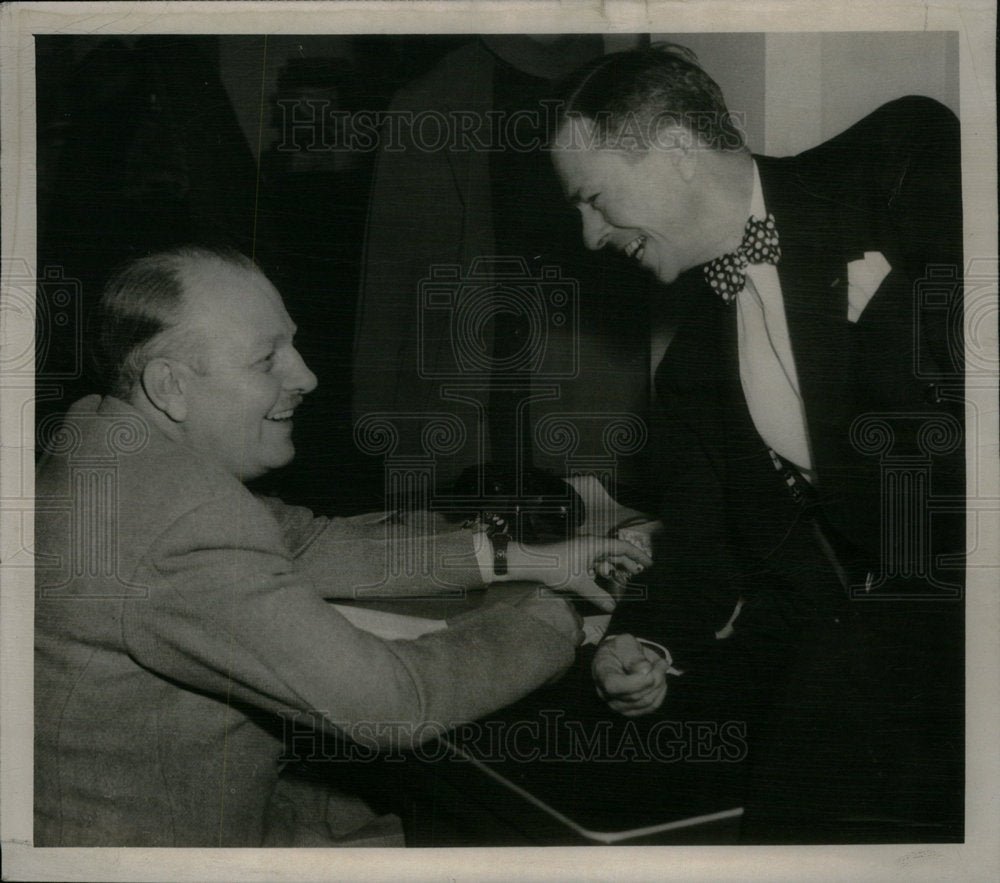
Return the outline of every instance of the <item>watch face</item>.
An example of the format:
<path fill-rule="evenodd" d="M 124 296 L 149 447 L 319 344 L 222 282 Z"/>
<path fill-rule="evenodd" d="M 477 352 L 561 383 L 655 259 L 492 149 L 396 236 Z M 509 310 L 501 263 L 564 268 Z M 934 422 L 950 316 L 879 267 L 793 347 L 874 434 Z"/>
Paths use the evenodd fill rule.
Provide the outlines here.
<path fill-rule="evenodd" d="M 495 575 L 505 575 L 508 571 L 507 547 L 511 538 L 508 533 L 490 533 L 490 538 L 493 549 L 493 563 Z"/>

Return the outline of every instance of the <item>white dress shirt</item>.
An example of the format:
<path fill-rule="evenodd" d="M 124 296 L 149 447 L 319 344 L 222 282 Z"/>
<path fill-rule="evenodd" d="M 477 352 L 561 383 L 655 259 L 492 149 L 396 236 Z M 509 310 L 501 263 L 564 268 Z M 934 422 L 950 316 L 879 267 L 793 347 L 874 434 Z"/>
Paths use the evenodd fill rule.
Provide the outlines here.
<path fill-rule="evenodd" d="M 747 267 L 745 287 L 736 299 L 740 380 L 751 417 L 761 437 L 774 451 L 796 466 L 810 482 L 815 480 L 804 409 L 787 324 L 777 267 L 771 264 L 758 264 Z M 763 220 L 768 215 L 755 162 L 751 214 Z"/>

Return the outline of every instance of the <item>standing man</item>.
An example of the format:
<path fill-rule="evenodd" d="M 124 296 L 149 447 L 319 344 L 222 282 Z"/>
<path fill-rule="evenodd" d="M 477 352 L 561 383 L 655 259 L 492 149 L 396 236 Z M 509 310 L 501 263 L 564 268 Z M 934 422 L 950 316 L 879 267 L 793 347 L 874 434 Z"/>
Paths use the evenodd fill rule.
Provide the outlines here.
<path fill-rule="evenodd" d="M 580 209 L 587 246 L 619 249 L 655 274 L 682 306 L 683 317 L 655 377 L 664 416 L 656 460 L 663 491 L 663 533 L 656 555 L 659 576 L 647 601 L 620 605 L 593 665 L 599 691 L 617 711 L 637 717 L 701 695 L 712 712 L 747 721 L 751 748 L 744 835 L 750 841 L 956 840 L 963 836 L 963 647 L 962 576 L 964 487 L 961 343 L 961 201 L 958 123 L 949 111 L 929 98 L 909 97 L 888 103 L 834 139 L 793 158 L 752 156 L 731 120 L 718 86 L 688 57 L 655 48 L 604 56 L 575 75 L 554 145 L 554 161 L 567 196 Z M 666 676 L 663 663 L 645 657 L 633 633 L 667 645 L 680 677 Z"/>
<path fill-rule="evenodd" d="M 323 737 L 400 749 L 433 737 L 445 727 L 497 710 L 566 670 L 580 636 L 578 618 L 563 600 L 544 592 L 477 611 L 415 641 L 386 641 L 352 627 L 325 599 L 354 597 L 357 587 L 377 585 L 389 553 L 382 527 L 364 519 L 328 519 L 251 494 L 243 483 L 291 461 L 294 411 L 317 382 L 294 347 L 295 329 L 275 288 L 247 258 L 232 252 L 185 247 L 135 260 L 112 277 L 103 296 L 95 351 L 107 394 L 80 399 L 50 438 L 36 478 L 37 587 L 35 687 L 35 844 L 49 846 L 293 846 L 265 822 L 278 779 L 283 720 L 314 721 Z M 626 544 L 608 540 L 550 548 L 558 565 L 536 573 L 511 543 L 507 577 L 586 587 L 588 554 L 634 569 L 651 562 Z M 422 575 L 428 590 L 447 582 L 472 587 L 495 579 L 483 571 L 469 530 L 435 537 L 447 571 Z M 345 839 L 374 819 L 347 796 L 331 805 L 332 828 Z M 400 578 L 382 584 L 383 594 L 413 586 Z M 420 535 L 397 542 L 425 543 Z"/>

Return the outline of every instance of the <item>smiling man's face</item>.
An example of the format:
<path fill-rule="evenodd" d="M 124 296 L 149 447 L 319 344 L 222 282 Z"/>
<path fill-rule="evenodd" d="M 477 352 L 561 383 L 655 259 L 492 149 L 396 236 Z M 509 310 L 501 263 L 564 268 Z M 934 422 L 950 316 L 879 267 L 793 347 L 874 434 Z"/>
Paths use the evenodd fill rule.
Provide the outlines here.
<path fill-rule="evenodd" d="M 185 394 L 186 416 L 179 426 L 186 443 L 207 459 L 213 460 L 244 482 L 290 462 L 295 455 L 292 440 L 292 414 L 304 395 L 316 387 L 316 379 L 292 344 L 296 329 L 276 289 L 261 273 L 213 260 L 200 262 L 181 273 L 186 297 L 182 326 L 201 347 L 201 366 L 188 373 Z"/>
<path fill-rule="evenodd" d="M 697 193 L 692 183 L 693 158 L 678 148 L 655 146 L 645 150 L 626 151 L 594 146 L 591 120 L 574 116 L 564 123 L 553 146 L 553 161 L 567 198 L 579 209 L 582 217 L 584 243 L 591 249 L 610 247 L 622 252 L 651 271 L 663 282 L 670 283 L 682 272 L 702 262 L 697 231 L 698 212 Z"/>

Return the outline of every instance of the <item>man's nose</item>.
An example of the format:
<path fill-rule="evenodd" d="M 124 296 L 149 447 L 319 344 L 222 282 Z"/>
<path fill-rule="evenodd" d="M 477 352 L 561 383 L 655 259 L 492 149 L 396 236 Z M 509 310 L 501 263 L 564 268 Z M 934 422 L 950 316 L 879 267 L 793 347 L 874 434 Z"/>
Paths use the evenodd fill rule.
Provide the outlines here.
<path fill-rule="evenodd" d="M 316 377 L 306 364 L 298 351 L 293 349 L 291 362 L 286 380 L 286 387 L 293 389 L 303 394 L 307 394 L 316 388 L 318 382 Z"/>
<path fill-rule="evenodd" d="M 587 248 L 593 250 L 599 250 L 605 246 L 610 229 L 610 225 L 605 220 L 601 213 L 589 206 L 585 206 L 581 210 L 583 221 L 583 239 Z"/>

